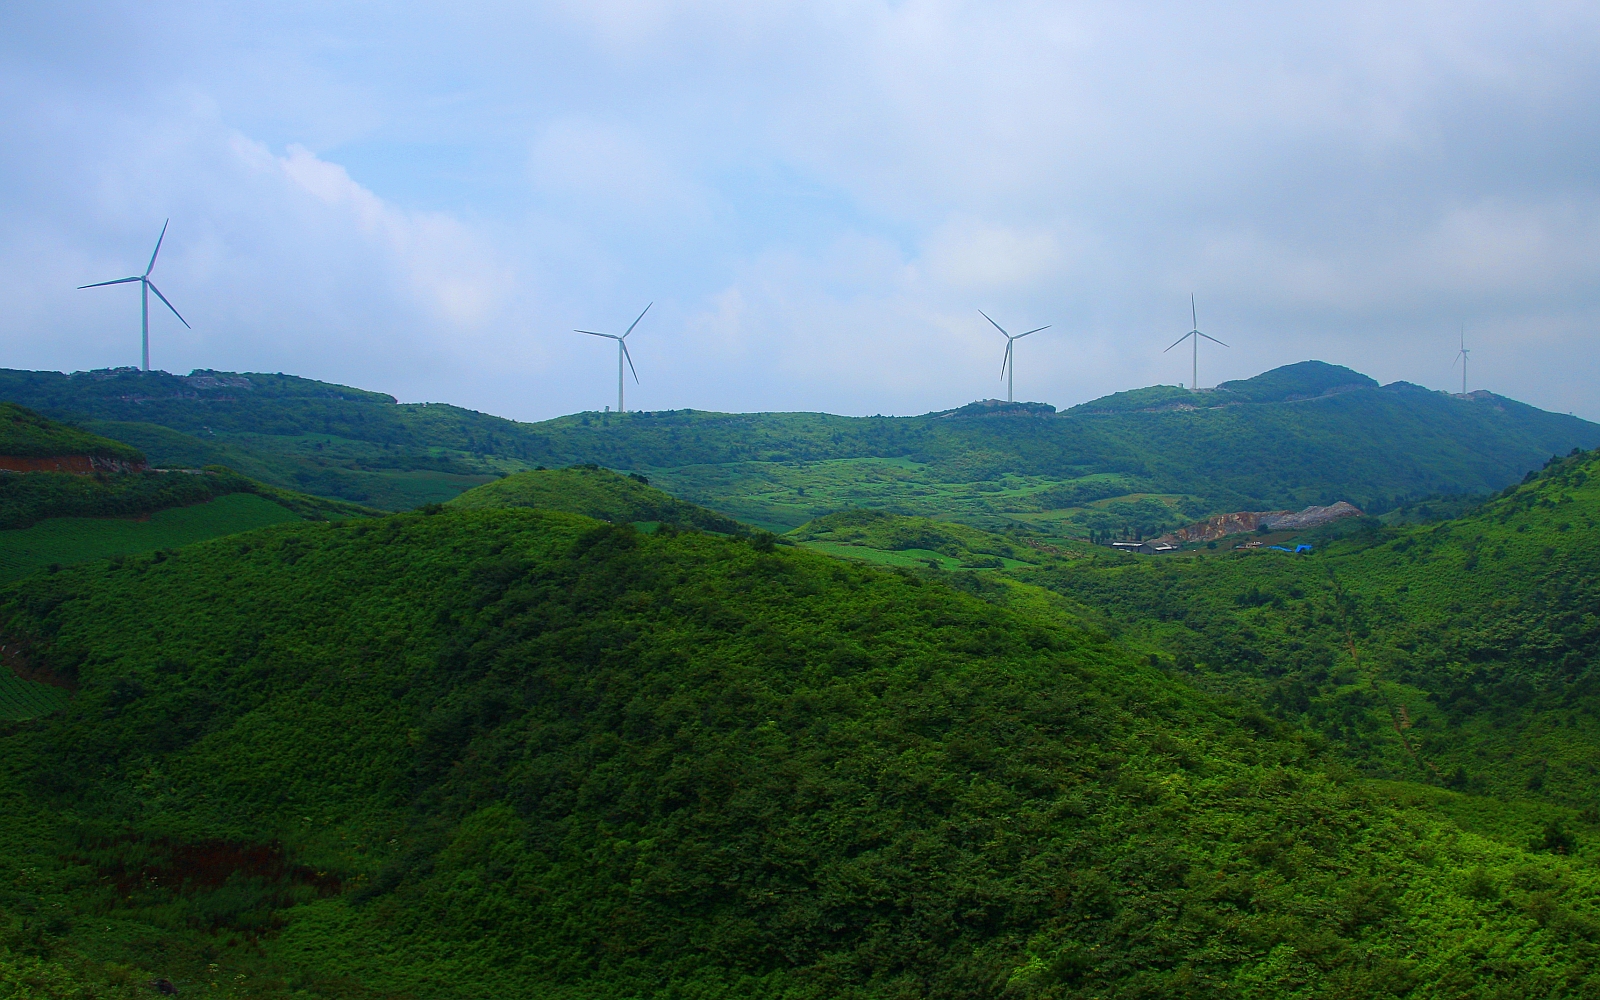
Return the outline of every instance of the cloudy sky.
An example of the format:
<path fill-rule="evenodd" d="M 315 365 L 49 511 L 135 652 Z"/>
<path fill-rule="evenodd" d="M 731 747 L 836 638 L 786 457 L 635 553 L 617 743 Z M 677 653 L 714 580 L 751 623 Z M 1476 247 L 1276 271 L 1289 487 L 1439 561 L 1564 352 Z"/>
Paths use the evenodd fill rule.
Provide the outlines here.
<path fill-rule="evenodd" d="M 1187 350 L 1162 351 L 1189 328 L 1189 294 L 1197 294 L 1201 328 L 1231 345 L 1201 352 L 1202 385 L 1313 357 L 1436 388 L 1461 387 L 1452 359 L 1465 323 L 1471 385 L 1600 420 L 1600 7 L 1592 3 L 1259 4 L 739 2 L 449 4 L 11 2 L 0 8 L 0 367 L 69 370 L 139 363 L 137 286 L 76 290 L 73 286 L 142 272 L 164 218 L 173 220 L 153 278 L 194 327 L 152 313 L 155 368 L 283 371 L 532 420 L 615 403 L 615 349 L 572 328 L 620 332 L 649 301 L 655 304 L 630 341 L 642 384 L 629 383 L 628 408 L 918 413 L 999 395 L 1003 340 L 978 309 L 1015 331 L 1052 324 L 1020 344 L 1016 396 L 1065 406 L 1123 388 L 1190 380 Z"/>

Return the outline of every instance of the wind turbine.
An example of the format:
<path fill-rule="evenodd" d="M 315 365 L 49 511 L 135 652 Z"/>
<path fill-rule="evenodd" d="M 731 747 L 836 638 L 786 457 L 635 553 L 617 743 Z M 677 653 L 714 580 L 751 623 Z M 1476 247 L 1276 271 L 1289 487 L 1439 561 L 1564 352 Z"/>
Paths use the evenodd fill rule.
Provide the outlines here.
<path fill-rule="evenodd" d="M 589 335 L 616 340 L 619 346 L 618 367 L 618 404 L 617 409 L 619 413 L 624 412 L 624 390 L 623 363 L 625 359 L 629 368 L 633 373 L 637 384 L 638 376 L 625 343 L 626 337 L 631 333 L 643 316 L 653 304 L 652 301 L 639 315 L 621 336 L 582 330 L 573 331 Z"/>
<path fill-rule="evenodd" d="M 146 271 L 141 275 L 81 286 L 80 289 L 104 286 L 137 281 L 141 283 L 142 347 L 142 369 L 149 372 L 148 301 L 149 294 L 152 290 L 157 296 L 187 328 L 193 329 L 158 289 L 149 278 L 164 238 L 169 219 L 164 224 Z"/>
<path fill-rule="evenodd" d="M 1016 335 L 1011 335 L 985 313 L 979 309 L 981 315 L 1007 338 L 1007 344 L 1003 360 L 1001 376 L 1008 378 L 1008 402 L 1014 402 L 1014 341 L 1049 328 L 1048 325 Z"/>
<path fill-rule="evenodd" d="M 1230 346 L 1198 330 L 1197 316 L 1193 293 L 1191 299 L 1192 320 L 1194 328 L 1162 352 L 1165 353 L 1179 345 L 1186 339 L 1193 339 L 1193 367 L 1191 388 L 1198 390 L 1198 372 L 1197 359 L 1199 338 L 1204 338 L 1225 347 Z"/>
<path fill-rule="evenodd" d="M 1462 370 L 1462 395 L 1467 394 L 1467 365 L 1469 350 L 1465 348 L 1464 341 L 1464 322 L 1461 329 L 1461 347 L 1454 360 L 1460 363 Z"/>

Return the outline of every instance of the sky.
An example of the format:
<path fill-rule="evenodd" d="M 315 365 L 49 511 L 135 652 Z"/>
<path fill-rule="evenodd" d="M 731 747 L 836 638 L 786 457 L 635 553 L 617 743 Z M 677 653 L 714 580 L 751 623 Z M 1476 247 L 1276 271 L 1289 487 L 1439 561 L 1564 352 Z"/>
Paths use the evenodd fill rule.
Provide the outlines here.
<path fill-rule="evenodd" d="M 193 327 L 156 305 L 150 321 L 153 368 L 286 372 L 529 420 L 616 404 L 616 346 L 574 329 L 620 333 L 651 303 L 631 337 L 626 408 L 914 414 L 1004 395 L 1004 341 L 980 310 L 1014 333 L 1050 324 L 1017 344 L 1016 397 L 1065 407 L 1125 388 L 1191 382 L 1188 346 L 1163 352 L 1193 324 L 1229 346 L 1201 345 L 1202 387 L 1314 357 L 1377 377 L 1460 391 L 1460 337 L 1469 348 L 1468 385 L 1600 421 L 1600 6 L 1589 2 L 1232 4 L 851 2 L 272 3 L 9 2 L 0 13 L 0 367 L 71 371 L 139 363 L 138 286 L 75 287 L 142 272 L 165 219 L 172 220 L 152 278 Z"/>

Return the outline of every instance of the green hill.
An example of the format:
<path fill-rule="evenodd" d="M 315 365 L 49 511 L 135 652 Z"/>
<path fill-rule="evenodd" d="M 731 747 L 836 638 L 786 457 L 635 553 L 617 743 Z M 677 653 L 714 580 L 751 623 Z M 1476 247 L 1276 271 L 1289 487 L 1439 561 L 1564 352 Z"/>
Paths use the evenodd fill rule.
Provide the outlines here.
<path fill-rule="evenodd" d="M 558 470 L 540 470 L 518 473 L 467 491 L 449 502 L 450 506 L 465 509 L 520 507 L 564 511 L 615 523 L 653 522 L 731 534 L 744 533 L 747 529 L 731 518 L 675 498 L 650 486 L 646 478 L 637 474 L 629 476 L 593 466 L 576 466 Z"/>
<path fill-rule="evenodd" d="M 1600 785 L 1591 766 L 1600 749 L 1600 625 L 1593 610 L 1600 605 L 1600 455 L 1590 452 L 1562 458 L 1461 518 L 1428 525 L 1383 526 L 1370 518 L 1341 539 L 1342 525 L 1309 557 L 1262 551 L 1137 559 L 1106 556 L 1052 565 L 1024 577 L 1097 609 L 1094 623 L 1154 653 L 1201 683 L 1269 706 L 1280 718 L 1310 727 L 1343 756 L 1377 772 L 1491 793 L 1504 798 L 1558 802 L 1584 812 L 1591 836 L 1600 835 Z"/>
<path fill-rule="evenodd" d="M 1482 392 L 1463 397 L 1400 383 L 1382 386 L 1347 368 L 1307 361 L 1203 392 L 1161 386 L 1121 393 L 1056 413 L 1044 404 L 976 405 L 915 417 L 848 418 L 823 414 L 583 413 L 529 425 L 440 404 L 397 404 L 391 397 L 287 376 L 204 372 L 183 376 L 127 370 L 63 374 L 0 370 L 0 395 L 137 445 L 161 463 L 170 455 L 221 463 L 280 486 L 397 509 L 442 500 L 511 471 L 589 463 L 642 473 L 675 496 L 775 530 L 787 530 L 820 516 L 856 508 L 957 519 L 981 528 L 1029 527 L 1064 538 L 1127 529 L 1147 534 L 1220 511 L 1300 508 L 1343 499 L 1377 514 L 1427 494 L 1492 494 L 1554 454 L 1600 445 L 1600 426 Z"/>
<path fill-rule="evenodd" d="M 432 513 L 278 527 L 189 547 L 172 556 L 86 564 L 0 590 L 0 634 L 9 658 L 76 691 L 62 712 L 0 729 L 0 982 L 131 997 L 159 975 L 185 993 L 269 997 L 956 997 L 1552 995 L 1593 978 L 1599 881 L 1587 846 L 1565 854 L 1530 844 L 1566 810 L 1505 812 L 1487 835 L 1463 831 L 1449 815 L 1487 808 L 1450 791 L 1355 782 L 1270 718 L 1205 697 L 1108 641 L 983 603 L 938 583 L 787 548 L 687 531 L 649 533 L 549 510 L 444 508 Z"/>

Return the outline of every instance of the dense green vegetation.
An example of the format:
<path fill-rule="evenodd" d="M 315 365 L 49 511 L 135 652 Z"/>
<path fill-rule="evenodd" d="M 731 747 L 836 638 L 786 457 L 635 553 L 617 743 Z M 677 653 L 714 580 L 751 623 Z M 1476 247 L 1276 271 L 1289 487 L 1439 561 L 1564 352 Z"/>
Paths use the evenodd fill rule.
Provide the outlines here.
<path fill-rule="evenodd" d="M 575 466 L 559 470 L 537 470 L 515 474 L 469 491 L 449 502 L 451 507 L 466 509 L 517 507 L 564 511 L 615 523 L 667 524 L 729 534 L 740 534 L 747 530 L 734 519 L 673 497 L 649 485 L 648 479 L 636 473 L 628 476 L 594 466 Z"/>
<path fill-rule="evenodd" d="M 618 996 L 1217 996 L 1576 995 L 1592 972 L 1597 879 L 1585 844 L 1564 855 L 1527 844 L 1570 810 L 1493 813 L 1471 834 L 1449 817 L 1485 811 L 1458 792 L 1352 781 L 1284 726 L 1215 701 L 1091 633 L 1044 624 L 915 576 L 870 569 L 780 546 L 665 528 L 651 535 L 558 512 L 444 509 L 438 513 L 274 528 L 190 547 L 166 558 L 83 564 L 0 593 L 0 628 L 41 669 L 78 687 L 65 713 L 0 729 L 0 895 L 12 968 L 92 982 L 107 996 L 156 976 L 237 995 Z"/>
<path fill-rule="evenodd" d="M 99 457 L 136 465 L 144 462 L 144 457 L 136 448 L 74 428 L 62 425 L 14 403 L 0 402 L 0 456 L 39 458 L 80 455 Z"/>
<path fill-rule="evenodd" d="M 0 758 L 0 997 L 148 996 L 153 978 L 221 997 L 353 997 L 1496 997 L 1600 995 L 1600 453 L 1573 452 L 1501 490 L 1540 454 L 1588 442 L 1594 427 L 1484 394 L 1456 398 L 1307 363 L 1202 393 L 1153 386 L 1055 414 L 1041 404 L 978 404 L 920 418 L 681 414 L 580 415 L 533 426 L 280 376 L 0 373 L 0 392 L 193 466 L 216 460 L 334 495 L 370 488 L 395 506 L 460 497 L 389 517 L 268 487 L 239 475 L 0 476 L 0 515 L 33 527 L 0 534 L 1 657 Z M 1133 557 L 1071 540 L 1089 530 L 1144 532 L 1215 509 L 1291 507 L 1332 498 L 1389 512 L 1305 533 L 1310 555 L 1218 545 L 1160 557 Z M 691 501 L 714 505 L 787 534 L 779 539 Z"/>
<path fill-rule="evenodd" d="M 639 472 L 681 498 L 778 531 L 842 510 L 869 507 L 903 514 L 957 518 L 983 528 L 1033 526 L 1048 535 L 1075 537 L 1126 529 L 1145 534 L 1221 510 L 1293 508 L 1344 499 L 1377 513 L 1424 494 L 1494 493 L 1553 452 L 1600 445 L 1600 427 L 1483 392 L 1461 397 L 1400 383 L 1381 387 L 1350 369 L 1309 361 L 1202 392 L 1157 386 L 1086 403 L 1059 414 L 1040 404 L 979 405 L 909 418 L 847 418 L 823 414 L 585 413 L 527 425 L 445 405 L 399 404 L 387 396 L 288 376 L 199 372 L 183 376 L 125 370 L 76 374 L 0 371 L 0 395 L 139 446 L 160 462 L 219 463 L 280 486 L 397 509 L 444 499 L 508 471 L 586 463 Z"/>

